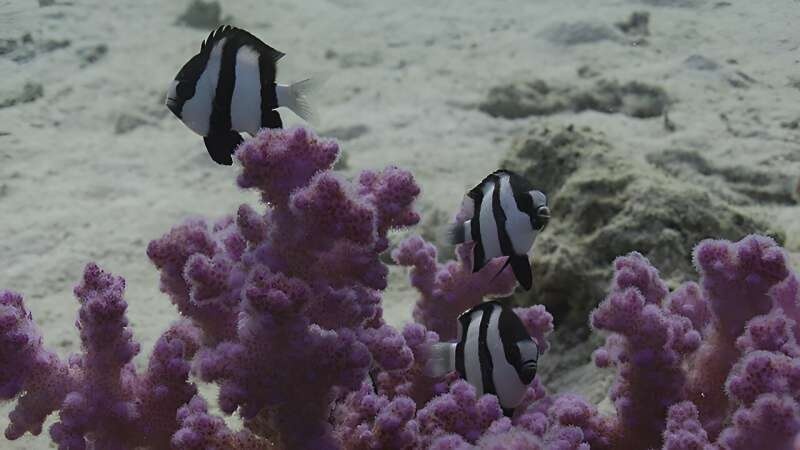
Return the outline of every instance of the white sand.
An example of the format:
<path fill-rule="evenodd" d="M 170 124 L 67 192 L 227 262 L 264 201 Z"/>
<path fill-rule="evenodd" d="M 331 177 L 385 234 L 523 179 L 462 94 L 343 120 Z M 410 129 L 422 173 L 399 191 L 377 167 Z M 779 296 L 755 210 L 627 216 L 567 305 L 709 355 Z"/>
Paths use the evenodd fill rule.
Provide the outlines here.
<path fill-rule="evenodd" d="M 800 174 L 800 131 L 781 128 L 778 123 L 799 118 L 800 89 L 790 86 L 791 77 L 800 77 L 797 27 L 800 5 L 794 0 L 771 0 L 768 7 L 760 2 L 732 1 L 733 5 L 715 7 L 716 2 L 536 0 L 478 0 L 424 1 L 329 0 L 277 1 L 236 0 L 221 3 L 233 22 L 287 53 L 279 68 L 279 81 L 291 81 L 323 71 L 332 75 L 325 87 L 314 99 L 323 121 L 318 130 L 365 124 L 369 132 L 342 145 L 349 158 L 350 172 L 393 164 L 413 170 L 424 190 L 420 204 L 424 210 L 454 211 L 464 190 L 497 166 L 515 132 L 536 122 L 585 124 L 604 131 L 612 142 L 635 157 L 667 148 L 700 149 L 710 159 L 749 165 L 767 160 Z M 0 38 L 17 38 L 29 31 L 35 42 L 69 39 L 70 46 L 39 54 L 22 64 L 0 57 L 0 93 L 20 91 L 27 81 L 42 83 L 45 95 L 36 101 L 0 110 L 0 150 L 0 287 L 22 292 L 49 345 L 63 354 L 79 349 L 74 320 L 78 305 L 71 292 L 87 261 L 96 260 L 102 267 L 126 278 L 130 320 L 144 350 L 137 361 L 142 362 L 162 329 L 176 316 L 173 306 L 158 290 L 158 274 L 145 255 L 145 246 L 187 215 L 219 216 L 234 211 L 241 202 L 257 203 L 255 195 L 235 188 L 236 169 L 214 165 L 199 139 L 161 105 L 163 91 L 183 63 L 196 52 L 208 32 L 173 24 L 188 2 L 159 0 L 75 0 L 39 9 L 33 0 L 12 0 L 5 8 L 26 9 L 0 30 Z M 473 107 L 494 84 L 519 79 L 577 81 L 576 69 L 587 64 L 606 78 L 641 81 L 663 86 L 675 101 L 669 113 L 678 131 L 666 133 L 660 119 L 640 120 L 616 114 L 566 113 L 545 119 L 513 120 L 493 119 Z M 651 12 L 649 45 L 637 46 L 609 40 L 568 47 L 549 42 L 545 37 L 554 26 L 582 22 L 611 26 L 637 9 Z M 404 321 L 414 297 L 399 273 L 393 273 L 386 311 L 393 324 Z M 787 227 L 790 249 L 800 249 L 800 207 L 766 206 L 757 210 Z M 0 449 L 48 448 L 49 437 L 25 438 L 13 443 L 1 442 Z M 77 51 L 103 44 L 109 51 L 95 63 L 82 67 Z M 683 61 L 695 53 L 715 61 L 720 68 L 708 72 L 689 68 Z M 121 114 L 139 118 L 144 124 L 123 135 L 114 132 Z M 755 79 L 744 88 L 733 87 L 725 78 L 736 79 L 738 70 Z M 733 136 L 719 117 L 724 112 L 746 137 Z M 691 3 L 697 7 L 656 6 L 652 4 Z M 5 428 L 7 406 L 1 409 L 0 427 Z M 292 114 L 283 112 L 285 122 L 299 122 Z"/>

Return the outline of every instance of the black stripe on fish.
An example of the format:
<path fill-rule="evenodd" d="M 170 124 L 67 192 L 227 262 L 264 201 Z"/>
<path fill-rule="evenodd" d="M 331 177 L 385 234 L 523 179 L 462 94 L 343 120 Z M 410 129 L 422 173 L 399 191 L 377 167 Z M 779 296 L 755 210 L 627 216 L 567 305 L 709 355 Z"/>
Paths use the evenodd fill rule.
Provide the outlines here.
<path fill-rule="evenodd" d="M 278 107 L 275 78 L 276 78 L 276 60 L 270 54 L 259 54 L 259 64 L 261 88 L 260 94 L 261 98 L 261 126 L 268 128 L 282 128 L 282 122 L 279 113 L 273 110 Z"/>
<path fill-rule="evenodd" d="M 498 325 L 501 340 L 505 343 L 515 343 L 522 340 L 531 339 L 524 325 L 516 314 L 511 308 L 506 307 L 501 310 Z M 516 345 L 504 345 L 505 358 L 510 364 L 514 366 L 520 376 L 520 380 L 527 385 L 530 381 L 525 382 L 522 378 L 522 357 Z"/>
<path fill-rule="evenodd" d="M 478 347 L 479 359 L 483 389 L 483 393 L 494 394 L 498 393 L 496 392 L 493 374 L 493 364 L 489 348 L 487 342 L 488 328 L 491 317 L 495 312 L 496 305 L 489 303 L 484 303 L 480 305 L 483 312 L 481 319 L 479 330 Z"/>
<path fill-rule="evenodd" d="M 278 129 L 283 128 L 283 124 L 279 112 L 274 110 L 270 110 L 265 113 L 262 108 L 262 117 L 261 124 L 262 128 L 267 128 Z"/>
<path fill-rule="evenodd" d="M 485 264 L 486 257 L 481 237 L 481 228 L 479 219 L 481 206 L 483 201 L 482 185 L 479 185 L 468 193 L 468 197 L 472 199 L 474 204 L 474 213 L 471 222 L 471 238 L 474 243 L 473 252 L 473 273 L 479 271 Z M 475 191 L 480 188 L 481 190 Z"/>
<path fill-rule="evenodd" d="M 215 131 L 226 131 L 231 130 L 231 105 L 236 79 L 236 59 L 240 46 L 240 44 L 233 36 L 224 42 L 221 56 L 219 76 L 213 99 L 212 111 L 210 121 L 210 130 Z"/>
<path fill-rule="evenodd" d="M 467 338 L 469 326 L 471 319 L 471 313 L 465 313 L 459 316 L 458 321 L 460 329 L 459 336 L 460 337 L 456 345 L 455 358 L 455 369 L 462 378 L 466 379 L 466 368 L 464 355 L 465 353 L 465 345 Z"/>
<path fill-rule="evenodd" d="M 507 218 L 506 213 L 502 207 L 500 199 L 502 187 L 501 177 L 499 176 L 495 178 L 492 199 L 492 210 L 496 228 L 498 240 L 500 244 L 500 249 L 503 256 L 513 256 L 515 253 L 511 239 L 506 228 L 506 224 Z"/>
<path fill-rule="evenodd" d="M 236 79 L 236 60 L 238 52 L 241 47 L 241 42 L 235 36 L 229 35 L 223 44 L 220 62 L 220 70 L 216 87 L 213 98 L 208 135 L 203 139 L 209 154 L 216 163 L 227 165 L 233 164 L 230 156 L 242 141 L 241 137 L 238 132 L 232 130 L 232 120 L 231 115 L 232 101 Z M 207 44 L 205 48 L 212 49 L 214 44 Z"/>
<path fill-rule="evenodd" d="M 524 396 L 526 389 L 535 376 L 538 357 L 538 349 L 521 320 L 509 306 L 497 300 L 493 300 L 476 306 L 458 316 L 459 334 L 456 344 L 440 343 L 433 347 L 434 357 L 437 361 L 450 360 L 449 370 L 456 370 L 460 376 L 476 388 L 478 394 L 492 394 L 498 396 L 503 413 L 510 417 Z M 441 376 L 448 371 L 448 365 L 439 366 L 438 361 L 434 376 Z M 448 356 L 454 344 L 455 348 L 452 360 Z"/>

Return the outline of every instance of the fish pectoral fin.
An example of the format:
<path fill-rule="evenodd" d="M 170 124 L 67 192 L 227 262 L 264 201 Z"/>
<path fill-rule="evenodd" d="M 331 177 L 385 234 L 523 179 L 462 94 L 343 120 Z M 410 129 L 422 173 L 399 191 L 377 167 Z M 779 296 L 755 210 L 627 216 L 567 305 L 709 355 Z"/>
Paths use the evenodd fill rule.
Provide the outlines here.
<path fill-rule="evenodd" d="M 501 275 L 505 269 L 510 263 L 511 261 L 511 257 L 510 257 L 508 258 L 507 258 L 504 264 L 492 278 L 490 281 L 490 283 L 494 281 L 497 277 Z"/>
<path fill-rule="evenodd" d="M 509 259 L 511 265 L 515 276 L 520 285 L 526 290 L 530 290 L 532 286 L 532 269 L 527 255 L 512 255 Z"/>
<path fill-rule="evenodd" d="M 225 132 L 214 132 L 203 138 L 208 152 L 211 157 L 217 164 L 224 165 L 232 165 L 232 155 L 237 147 L 243 140 L 240 134 L 232 129 Z"/>

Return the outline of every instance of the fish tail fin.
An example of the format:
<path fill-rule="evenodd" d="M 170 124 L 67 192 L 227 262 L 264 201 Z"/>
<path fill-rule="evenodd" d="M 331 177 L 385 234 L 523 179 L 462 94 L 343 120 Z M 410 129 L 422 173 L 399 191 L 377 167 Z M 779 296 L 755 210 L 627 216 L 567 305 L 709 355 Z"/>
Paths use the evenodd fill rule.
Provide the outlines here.
<path fill-rule="evenodd" d="M 465 222 L 457 223 L 450 225 L 447 231 L 447 240 L 451 245 L 455 245 L 462 244 L 468 240 L 466 230 L 470 221 Z"/>
<path fill-rule="evenodd" d="M 430 356 L 422 372 L 427 376 L 433 378 L 440 377 L 454 370 L 455 370 L 455 353 L 456 343 L 435 343 L 430 348 Z"/>
<path fill-rule="evenodd" d="M 290 109 L 307 122 L 314 124 L 318 122 L 318 117 L 316 111 L 308 100 L 308 96 L 318 91 L 327 78 L 326 76 L 316 76 L 293 83 L 289 87 L 289 94 L 286 105 L 282 105 Z"/>

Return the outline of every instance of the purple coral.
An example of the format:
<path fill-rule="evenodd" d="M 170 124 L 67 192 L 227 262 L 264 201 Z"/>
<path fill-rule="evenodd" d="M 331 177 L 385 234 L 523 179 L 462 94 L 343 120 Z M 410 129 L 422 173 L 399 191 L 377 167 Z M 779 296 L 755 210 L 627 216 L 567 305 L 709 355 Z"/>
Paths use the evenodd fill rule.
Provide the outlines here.
<path fill-rule="evenodd" d="M 635 253 L 616 260 L 614 264 L 616 270 L 611 293 L 591 315 L 591 323 L 595 328 L 616 333 L 596 355 L 599 365 L 606 366 L 611 361 L 619 367 L 620 375 L 612 388 L 610 395 L 617 409 L 622 432 L 617 444 L 633 448 L 634 443 L 653 446 L 659 443 L 667 410 L 670 405 L 682 399 L 685 376 L 682 367 L 683 357 L 697 348 L 700 343 L 700 336 L 688 318 L 671 313 L 660 306 L 667 294 L 667 290 L 657 273 L 641 255 Z"/>
<path fill-rule="evenodd" d="M 673 404 L 669 409 L 666 428 L 663 438 L 664 442 L 663 450 L 706 450 L 711 448 L 708 440 L 708 436 L 700 423 L 696 406 L 689 401 Z"/>
<path fill-rule="evenodd" d="M 11 422 L 6 432 L 8 439 L 15 439 L 27 431 L 38 434 L 47 415 L 53 411 L 60 410 L 59 419 L 50 430 L 51 436 L 61 449 L 86 449 L 88 439 L 95 448 L 128 448 L 138 446 L 165 447 L 177 429 L 176 411 L 196 393 L 196 387 L 188 381 L 190 366 L 189 361 L 199 347 L 200 331 L 188 322 L 178 322 L 168 329 L 157 342 L 147 372 L 137 373 L 131 361 L 140 348 L 133 340 L 124 315 L 127 305 L 123 298 L 124 280 L 101 270 L 97 265 L 88 264 L 81 282 L 74 290 L 81 303 L 77 325 L 80 330 L 83 354 L 71 356 L 68 363 L 61 362 L 53 353 L 42 348 L 41 339 L 17 295 L 5 292 L 0 299 L 4 307 L 11 308 L 5 315 L 9 320 L 16 313 L 17 330 L 3 334 L 3 344 L 14 338 L 19 345 L 25 345 L 19 336 L 26 335 L 29 347 L 24 349 L 30 360 L 16 358 L 19 369 L 17 385 L 26 390 L 10 417 Z M 16 357 L 3 353 L 2 367 L 9 368 L 8 361 Z"/>
<path fill-rule="evenodd" d="M 41 334 L 24 305 L 21 295 L 8 291 L 0 293 L 0 386 L 3 400 L 18 398 L 16 406 L 9 416 L 10 422 L 5 432 L 6 439 L 17 439 L 27 432 L 37 435 L 41 432 L 43 423 L 47 416 L 58 409 L 67 392 L 75 385 L 76 381 L 70 367 L 59 359 L 56 354 L 43 346 Z"/>
<path fill-rule="evenodd" d="M 415 418 L 416 412 L 416 406 L 413 400 L 401 395 L 389 400 L 387 396 L 374 393 L 371 386 L 365 382 L 359 390 L 350 395 L 343 403 L 338 406 L 333 418 L 337 424 L 335 434 L 342 446 L 349 449 L 359 450 L 382 449 L 409 449 L 416 448 L 419 444 L 419 426 Z"/>
<path fill-rule="evenodd" d="M 615 431 L 618 448 L 640 448 L 638 442 L 649 442 L 649 446 L 664 445 L 665 449 L 704 449 L 709 448 L 746 449 L 757 448 L 756 442 L 771 443 L 773 448 L 790 448 L 798 431 L 800 380 L 800 362 L 796 332 L 798 299 L 795 274 L 790 272 L 784 252 L 769 238 L 750 236 L 739 242 L 705 241 L 695 249 L 695 262 L 701 275 L 700 284 L 687 283 L 670 295 L 665 303 L 647 294 L 664 290 L 652 287 L 659 282 L 646 274 L 647 263 L 638 255 L 629 256 L 624 264 L 616 263 L 617 272 L 611 294 L 591 316 L 596 327 L 614 332 L 595 356 L 599 366 L 617 365 L 621 369 L 611 394 L 617 407 L 619 422 Z"/>
<path fill-rule="evenodd" d="M 493 278 L 504 262 L 500 257 L 473 274 L 469 244 L 456 248 L 457 261 L 438 262 L 435 247 L 418 237 L 407 238 L 393 252 L 394 260 L 410 269 L 411 284 L 420 292 L 412 322 L 399 331 L 384 321 L 380 303 L 388 272 L 380 256 L 389 248 L 388 230 L 414 225 L 420 219 L 412 207 L 419 190 L 410 173 L 397 168 L 365 172 L 352 182 L 330 170 L 339 153 L 337 144 L 300 129 L 265 130 L 239 147 L 237 157 L 243 166 L 238 185 L 258 190 L 265 205 L 258 209 L 242 204 L 235 214 L 213 222 L 192 218 L 149 244 L 147 254 L 161 274 L 161 287 L 182 315 L 156 342 L 145 371 L 137 371 L 131 360 L 139 350 L 125 316 L 124 281 L 89 263 L 75 293 L 81 303 L 77 320 L 83 350 L 65 361 L 43 346 L 40 333 L 18 293 L 0 292 L 0 399 L 17 401 L 5 436 L 10 439 L 41 432 L 44 420 L 56 411 L 59 419 L 49 432 L 61 449 L 101 448 L 252 449 L 304 448 L 325 449 L 454 449 L 641 450 L 800 449 L 800 284 L 781 249 L 770 239 L 751 235 L 739 242 L 705 241 L 694 250 L 700 281 L 686 283 L 671 293 L 644 257 L 636 253 L 617 259 L 610 293 L 592 314 L 593 327 L 608 334 L 605 345 L 594 353 L 597 365 L 618 370 L 611 394 L 617 414 L 606 415 L 577 394 L 549 395 L 537 377 L 512 418 L 505 417 L 494 395 L 480 395 L 454 372 L 436 380 L 422 374 L 432 344 L 455 338 L 457 315 L 490 297 L 505 296 L 516 286 L 510 271 Z M 541 305 L 515 309 L 542 352 L 548 349 L 553 317 Z M 243 430 L 232 431 L 222 418 L 212 414 L 189 377 L 219 384 L 219 409 L 243 418 Z"/>
<path fill-rule="evenodd" d="M 438 334 L 442 340 L 452 340 L 456 338 L 457 326 L 456 318 L 462 312 L 478 304 L 487 296 L 501 297 L 510 294 L 517 284 L 510 269 L 494 278 L 504 263 L 502 258 L 494 259 L 479 272 L 472 273 L 471 244 L 460 245 L 456 250 L 458 260 L 442 264 L 437 263 L 437 252 L 435 247 L 418 236 L 412 236 L 401 243 L 392 253 L 393 258 L 399 265 L 411 267 L 411 284 L 420 292 L 421 296 L 415 307 L 413 315 L 415 320 Z"/>

